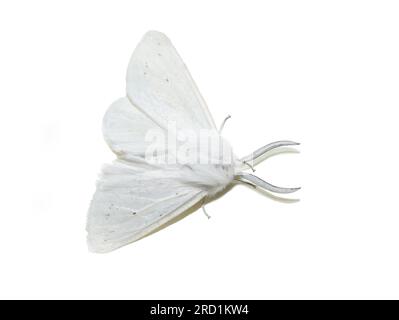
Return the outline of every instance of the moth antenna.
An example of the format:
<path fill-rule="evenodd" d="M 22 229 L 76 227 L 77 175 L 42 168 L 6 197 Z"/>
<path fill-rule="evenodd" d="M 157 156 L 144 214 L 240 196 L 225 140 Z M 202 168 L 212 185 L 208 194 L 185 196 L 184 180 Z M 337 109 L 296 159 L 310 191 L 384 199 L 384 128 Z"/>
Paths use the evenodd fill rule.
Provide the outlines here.
<path fill-rule="evenodd" d="M 226 122 L 227 122 L 227 120 L 231 118 L 231 115 L 228 115 L 223 121 L 219 129 L 219 133 L 221 133 L 224 127 Z"/>
<path fill-rule="evenodd" d="M 255 189 L 258 187 L 252 183 L 251 183 L 247 181 L 245 181 L 236 176 L 234 179 L 236 181 L 240 182 L 249 186 Z"/>
<path fill-rule="evenodd" d="M 291 188 L 279 187 L 271 184 L 254 175 L 245 173 L 240 173 L 236 175 L 235 180 L 236 180 L 254 185 L 254 186 L 262 188 L 271 192 L 284 194 L 291 193 L 295 192 L 302 188 L 298 187 L 294 188 Z"/>
<path fill-rule="evenodd" d="M 205 205 L 203 205 L 202 208 L 203 212 L 208 219 L 209 219 L 212 217 L 206 212 Z"/>
<path fill-rule="evenodd" d="M 258 164 L 263 161 L 262 156 L 268 152 L 276 148 L 287 146 L 292 146 L 301 144 L 296 142 L 290 141 L 286 141 L 282 140 L 284 141 L 278 141 L 270 143 L 256 150 L 252 153 L 240 159 L 240 161 L 250 167 L 248 163 L 250 161 L 252 164 L 252 166 L 256 166 Z"/>

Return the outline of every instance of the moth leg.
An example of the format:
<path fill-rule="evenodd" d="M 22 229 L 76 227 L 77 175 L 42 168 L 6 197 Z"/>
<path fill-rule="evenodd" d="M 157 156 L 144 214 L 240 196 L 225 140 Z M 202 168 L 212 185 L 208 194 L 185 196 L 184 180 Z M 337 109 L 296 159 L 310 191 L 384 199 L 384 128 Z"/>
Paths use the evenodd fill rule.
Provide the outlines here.
<path fill-rule="evenodd" d="M 291 188 L 278 187 L 269 183 L 254 175 L 245 173 L 240 173 L 235 176 L 235 179 L 244 183 L 247 183 L 255 187 L 259 187 L 274 193 L 279 193 L 283 194 L 292 193 L 299 190 L 300 188 L 301 187 Z"/>
<path fill-rule="evenodd" d="M 223 121 L 219 129 L 219 134 L 221 133 L 224 127 L 226 122 L 227 122 L 227 120 L 231 118 L 231 115 L 228 115 Z"/>
<path fill-rule="evenodd" d="M 202 208 L 203 212 L 208 219 L 209 219 L 212 217 L 206 212 L 205 205 L 203 205 Z"/>
<path fill-rule="evenodd" d="M 253 166 L 246 161 L 243 161 L 243 163 L 249 167 L 252 171 L 253 172 L 255 172 L 256 171 Z"/>

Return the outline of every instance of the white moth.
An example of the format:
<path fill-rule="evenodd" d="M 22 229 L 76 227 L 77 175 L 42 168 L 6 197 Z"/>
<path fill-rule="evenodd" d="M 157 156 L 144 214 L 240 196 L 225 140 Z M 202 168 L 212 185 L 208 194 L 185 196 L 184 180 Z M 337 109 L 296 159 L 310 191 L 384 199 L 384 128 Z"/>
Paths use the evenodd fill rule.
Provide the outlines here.
<path fill-rule="evenodd" d="M 132 55 L 127 72 L 127 95 L 113 103 L 105 114 L 103 122 L 103 133 L 106 141 L 118 157 L 114 162 L 104 167 L 89 209 L 87 225 L 89 250 L 96 252 L 108 252 L 146 236 L 172 223 L 228 191 L 234 183 L 243 183 L 277 193 L 291 193 L 300 188 L 282 188 L 274 186 L 251 174 L 243 172 L 260 163 L 268 151 L 281 146 L 298 145 L 290 141 L 280 141 L 269 144 L 240 159 L 234 156 L 229 143 L 220 136 L 225 120 L 218 131 L 208 109 L 185 65 L 168 38 L 160 32 L 151 31 L 146 33 Z"/>

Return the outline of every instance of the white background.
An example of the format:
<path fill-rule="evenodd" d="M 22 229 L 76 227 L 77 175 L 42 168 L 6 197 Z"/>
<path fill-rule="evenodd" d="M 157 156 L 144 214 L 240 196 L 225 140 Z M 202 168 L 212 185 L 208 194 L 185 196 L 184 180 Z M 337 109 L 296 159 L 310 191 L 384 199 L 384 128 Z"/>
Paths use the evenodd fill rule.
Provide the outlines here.
<path fill-rule="evenodd" d="M 6 1 L 0 3 L 0 127 L 1 133 L 0 298 L 227 298 L 399 298 L 398 112 L 399 102 L 399 6 L 397 1 L 96 1 Z M 169 36 L 189 68 L 218 124 L 229 114 L 233 115 L 223 132 L 237 154 L 242 156 L 271 141 L 285 139 L 301 141 L 300 153 L 275 156 L 258 167 L 257 175 L 280 186 L 302 186 L 297 203 L 279 203 L 241 185 L 207 207 L 210 221 L 199 211 L 163 231 L 109 254 L 101 255 L 88 253 L 85 240 L 86 213 L 101 165 L 115 158 L 102 139 L 101 122 L 107 106 L 125 93 L 125 72 L 131 54 L 143 34 L 153 28 Z"/>

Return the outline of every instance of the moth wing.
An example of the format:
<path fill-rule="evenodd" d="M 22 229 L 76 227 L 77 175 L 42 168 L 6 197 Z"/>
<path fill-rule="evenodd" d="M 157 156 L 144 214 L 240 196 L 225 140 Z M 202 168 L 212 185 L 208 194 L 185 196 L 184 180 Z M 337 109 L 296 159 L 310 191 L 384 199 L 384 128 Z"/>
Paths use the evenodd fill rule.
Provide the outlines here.
<path fill-rule="evenodd" d="M 179 169 L 172 172 L 158 169 L 147 170 L 116 160 L 113 164 L 105 166 L 98 184 L 89 209 L 87 225 L 88 237 L 88 244 L 91 251 L 96 252 L 108 252 L 135 241 L 166 226 L 179 216 L 203 200 L 207 192 L 186 184 L 178 180 Z"/>
<path fill-rule="evenodd" d="M 176 126 L 178 130 L 190 129 L 191 130 L 208 129 L 216 129 L 213 119 L 204 100 L 201 95 L 188 70 L 171 42 L 164 34 L 154 31 L 147 32 L 136 48 L 132 56 L 128 67 L 127 76 L 127 95 L 132 104 L 134 105 L 162 128 L 167 129 L 169 123 L 176 122 Z"/>
<path fill-rule="evenodd" d="M 156 136 L 161 137 L 165 137 L 164 131 L 160 128 L 150 119 L 137 108 L 131 104 L 128 98 L 124 97 L 117 100 L 110 106 L 104 116 L 102 129 L 105 140 L 111 149 L 119 158 L 139 163 L 146 163 L 146 154 L 153 143 L 153 140 Z M 166 154 L 166 145 L 163 143 L 159 143 L 157 147 L 158 157 Z"/>

